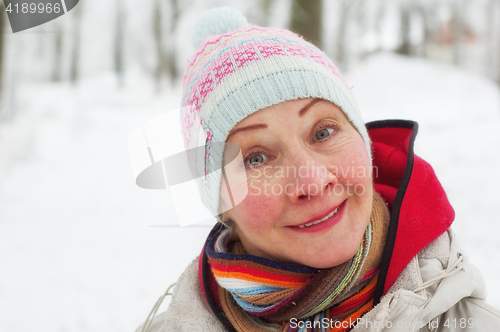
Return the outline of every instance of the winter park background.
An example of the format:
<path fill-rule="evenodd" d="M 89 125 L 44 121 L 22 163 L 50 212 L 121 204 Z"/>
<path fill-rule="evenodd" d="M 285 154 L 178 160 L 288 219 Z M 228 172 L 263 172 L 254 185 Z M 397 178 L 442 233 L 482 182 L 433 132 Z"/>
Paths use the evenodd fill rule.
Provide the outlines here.
<path fill-rule="evenodd" d="M 156 300 L 198 254 L 210 228 L 157 228 L 150 225 L 173 225 L 169 192 L 138 188 L 132 175 L 128 147 L 128 135 L 144 122 L 165 112 L 177 110 L 180 104 L 179 78 L 194 51 L 189 41 L 190 29 L 202 11 L 215 6 L 232 5 L 241 10 L 250 22 L 278 27 L 290 27 L 319 44 L 340 67 L 353 90 L 366 121 L 391 118 L 416 120 L 420 126 L 415 148 L 416 154 L 431 162 L 457 213 L 453 228 L 466 255 L 482 271 L 488 291 L 487 302 L 500 309 L 500 240 L 500 173 L 500 0 L 411 1 L 383 0 L 324 0 L 321 8 L 316 1 L 294 0 L 217 1 L 187 0 L 109 1 L 83 0 L 73 11 L 47 24 L 16 34 L 12 34 L 3 8 L 1 12 L 0 64 L 0 332 L 132 331 L 145 320 Z M 166 308 L 168 297 L 160 311 Z"/>

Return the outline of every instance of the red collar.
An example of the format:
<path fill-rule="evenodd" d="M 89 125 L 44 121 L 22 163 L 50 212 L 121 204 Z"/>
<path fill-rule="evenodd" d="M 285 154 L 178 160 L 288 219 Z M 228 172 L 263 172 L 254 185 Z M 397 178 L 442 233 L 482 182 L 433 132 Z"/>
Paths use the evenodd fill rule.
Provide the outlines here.
<path fill-rule="evenodd" d="M 386 244 L 380 268 L 379 280 L 375 295 L 375 304 L 379 302 L 381 296 L 386 293 L 404 268 L 417 253 L 449 228 L 455 217 L 454 211 L 448 200 L 446 193 L 438 180 L 430 164 L 414 154 L 414 142 L 418 129 L 418 124 L 412 121 L 396 120 L 386 120 L 368 123 L 367 127 L 372 143 L 375 189 L 391 205 L 391 217 Z"/>
<path fill-rule="evenodd" d="M 414 142 L 418 129 L 418 124 L 412 121 L 400 120 L 373 121 L 366 125 L 372 144 L 374 186 L 391 208 L 391 218 L 376 288 L 374 304 L 378 303 L 381 297 L 391 287 L 402 270 L 417 253 L 449 228 L 454 219 L 455 215 L 446 195 L 431 166 L 413 153 Z M 199 263 L 199 275 L 201 288 L 204 296 L 214 313 L 229 331 L 235 331 L 222 312 L 219 304 L 216 283 L 208 265 L 206 254 L 202 251 Z M 213 236 L 216 232 L 215 227 L 209 236 Z"/>

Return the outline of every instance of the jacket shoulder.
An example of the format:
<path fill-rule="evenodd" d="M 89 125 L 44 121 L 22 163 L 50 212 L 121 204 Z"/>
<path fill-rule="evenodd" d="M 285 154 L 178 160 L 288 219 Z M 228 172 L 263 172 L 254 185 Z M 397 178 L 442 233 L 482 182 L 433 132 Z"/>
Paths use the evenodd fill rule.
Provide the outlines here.
<path fill-rule="evenodd" d="M 193 331 L 218 332 L 226 331 L 225 329 L 215 316 L 203 297 L 198 277 L 198 264 L 199 256 L 189 264 L 176 283 L 173 295 L 167 311 L 155 316 L 151 325 L 147 332 Z M 135 331 L 142 332 L 142 325 Z"/>
<path fill-rule="evenodd" d="M 486 294 L 484 281 L 480 272 L 469 260 L 460 246 L 453 231 L 450 229 L 438 239 L 419 254 L 419 270 L 423 282 L 428 282 L 436 279 L 440 274 L 449 275 L 427 288 L 426 293 L 427 300 L 422 313 L 422 322 L 426 322 L 431 331 L 464 332 L 471 331 L 483 331 L 487 332 L 500 331 L 500 312 L 485 302 Z M 463 255 L 463 260 L 457 267 L 457 273 L 448 273 L 450 265 L 453 266 L 452 262 Z M 447 250 L 449 255 L 444 255 Z"/>
<path fill-rule="evenodd" d="M 449 229 L 419 252 L 402 271 L 389 291 L 381 298 L 381 302 L 364 316 L 364 321 L 379 325 L 382 331 L 436 331 L 459 332 L 484 331 L 489 332 L 500 331 L 500 315 L 498 311 L 484 302 L 486 295 L 484 282 L 478 269 L 470 263 L 458 244 L 453 232 Z M 355 331 L 373 331 L 367 324 L 356 326 Z"/>

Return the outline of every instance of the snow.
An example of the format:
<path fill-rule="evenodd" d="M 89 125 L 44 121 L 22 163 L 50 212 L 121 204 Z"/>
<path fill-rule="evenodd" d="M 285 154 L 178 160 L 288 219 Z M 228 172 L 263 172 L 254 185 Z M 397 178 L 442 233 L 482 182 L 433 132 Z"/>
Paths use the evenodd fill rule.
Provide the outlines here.
<path fill-rule="evenodd" d="M 180 89 L 158 93 L 148 78 L 130 70 L 124 89 L 119 89 L 112 73 L 90 76 L 74 87 L 64 84 L 33 83 L 20 85 L 17 95 L 24 96 L 18 103 L 19 112 L 14 120 L 0 125 L 0 258 L 2 269 L 0 277 L 0 331 L 57 331 L 131 331 L 144 321 L 157 299 L 200 251 L 209 228 L 162 228 L 149 226 L 171 223 L 168 192 L 142 189 L 135 186 L 128 154 L 128 134 L 142 123 L 164 112 L 177 109 L 180 103 Z M 500 245 L 496 238 L 500 227 L 496 211 L 500 198 L 500 178 L 496 176 L 500 165 L 500 94 L 497 87 L 485 78 L 441 64 L 384 54 L 370 58 L 347 76 L 366 120 L 393 118 L 414 119 L 420 126 L 415 152 L 433 165 L 457 213 L 454 229 L 466 255 L 483 273 L 488 291 L 488 302 L 500 309 L 500 266 L 491 263 L 500 253 Z"/>

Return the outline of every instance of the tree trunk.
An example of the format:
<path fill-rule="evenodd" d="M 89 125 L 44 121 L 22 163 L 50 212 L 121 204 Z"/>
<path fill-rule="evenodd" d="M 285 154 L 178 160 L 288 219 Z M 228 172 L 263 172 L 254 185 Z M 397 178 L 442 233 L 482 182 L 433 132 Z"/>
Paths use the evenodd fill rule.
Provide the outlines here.
<path fill-rule="evenodd" d="M 292 0 L 291 15 L 291 19 L 289 27 L 290 30 L 304 37 L 304 39 L 312 43 L 322 49 L 322 5 L 321 0 Z"/>
<path fill-rule="evenodd" d="M 496 74 L 496 66 L 497 56 L 494 51 L 495 49 L 496 36 L 494 32 L 496 27 L 495 17 L 497 0 L 489 0 L 486 5 L 485 8 L 486 23 L 487 27 L 486 32 L 486 49 L 484 61 L 485 65 L 483 69 L 485 74 L 487 75 L 492 73 Z"/>
<path fill-rule="evenodd" d="M 157 61 L 156 68 L 154 71 L 154 76 L 156 88 L 157 93 L 160 90 L 161 80 L 165 71 L 165 65 L 166 63 L 165 58 L 165 54 L 163 46 L 163 38 L 162 19 L 162 15 L 163 11 L 162 9 L 161 0 L 155 0 L 153 11 L 153 33 L 155 44 L 156 55 Z"/>
<path fill-rule="evenodd" d="M 270 15 L 271 7 L 273 1 L 271 0 L 261 0 L 261 8 L 263 18 L 262 19 L 263 22 L 262 23 L 263 26 L 269 26 Z"/>
<path fill-rule="evenodd" d="M 175 51 L 176 49 L 175 45 L 176 41 L 176 37 L 175 33 L 180 15 L 179 5 L 178 0 L 171 0 L 171 16 L 169 34 L 169 43 L 170 47 L 168 48 L 167 63 L 166 67 L 170 78 L 172 83 L 176 81 L 179 75 L 178 73 L 176 59 L 176 55 Z"/>
<path fill-rule="evenodd" d="M 354 10 L 359 4 L 361 0 L 342 0 L 341 6 L 339 23 L 336 41 L 337 39 L 336 61 L 338 65 L 342 69 L 347 69 L 348 63 L 348 47 L 347 43 L 348 25 L 351 19 L 352 14 Z"/>
<path fill-rule="evenodd" d="M 371 28 L 369 25 L 370 21 L 369 16 L 371 15 L 370 10 L 370 6 L 366 0 L 358 0 L 355 7 L 352 11 L 352 21 L 354 21 L 356 28 L 357 35 L 354 39 L 356 45 L 355 47 L 358 51 L 355 57 L 362 60 L 368 56 L 369 52 L 364 45 L 363 41 L 363 37 L 367 35 Z M 350 59 L 354 58 L 351 55 Z"/>
<path fill-rule="evenodd" d="M 377 35 L 377 39 L 378 45 L 375 51 L 376 52 L 380 52 L 383 48 L 383 43 L 382 45 L 383 39 L 383 20 L 385 15 L 386 9 L 386 2 L 385 0 L 381 0 L 378 4 L 375 16 L 375 30 Z"/>
<path fill-rule="evenodd" d="M 500 19 L 500 0 L 489 0 L 486 7 L 487 23 L 488 30 L 487 39 L 486 56 L 485 61 L 486 65 L 484 69 L 486 74 L 491 77 L 500 85 L 500 35 L 499 30 L 500 24 L 498 23 Z"/>
<path fill-rule="evenodd" d="M 408 4 L 402 4 L 400 8 L 400 13 L 401 23 L 400 30 L 400 45 L 396 51 L 400 54 L 407 55 L 411 55 L 411 42 L 410 38 L 411 18 L 410 16 L 411 12 Z"/>
<path fill-rule="evenodd" d="M 55 22 L 56 30 L 54 35 L 55 39 L 54 42 L 55 48 L 53 68 L 51 80 L 57 82 L 61 80 L 62 62 L 62 58 L 63 36 L 63 30 L 60 22 Z"/>
<path fill-rule="evenodd" d="M 500 85 L 500 33 L 497 34 L 498 41 L 497 46 L 497 51 L 493 53 L 496 54 L 496 78 L 497 83 Z M 500 9 L 500 2 L 499 0 L 497 4 L 496 11 L 497 15 Z M 498 15 L 499 17 L 500 15 L 500 14 Z"/>
<path fill-rule="evenodd" d="M 70 80 L 72 84 L 76 84 L 79 78 L 79 73 L 80 51 L 80 38 L 81 22 L 82 10 L 83 2 L 82 1 L 72 10 L 74 11 L 73 34 L 73 42 L 71 55 L 70 76 Z"/>
<path fill-rule="evenodd" d="M 251 22 L 253 22 L 257 25 L 262 26 L 269 26 L 269 23 L 271 7 L 273 0 L 259 0 L 259 4 L 255 6 L 257 7 L 257 9 L 256 14 L 252 15 L 253 16 L 248 18 L 252 18 Z"/>
<path fill-rule="evenodd" d="M 2 85 L 3 81 L 3 59 L 5 43 L 4 42 L 4 38 L 5 28 L 4 28 L 7 19 L 5 9 L 3 1 L 0 5 L 0 100 L 1 100 L 3 93 Z"/>
<path fill-rule="evenodd" d="M 456 0 L 453 4 L 452 30 L 453 59 L 454 65 L 459 66 L 461 63 L 462 52 L 463 30 L 462 9 L 462 5 L 461 0 Z"/>
<path fill-rule="evenodd" d="M 429 57 L 429 53 L 428 46 L 431 44 L 432 40 L 432 19 L 431 17 L 432 13 L 430 13 L 428 9 L 423 6 L 422 6 L 419 11 L 421 15 L 423 26 L 423 36 L 421 54 L 424 58 L 428 58 Z"/>
<path fill-rule="evenodd" d="M 116 9 L 117 7 L 115 25 L 114 48 L 113 54 L 114 64 L 114 69 L 117 79 L 119 87 L 123 87 L 124 81 L 124 54 L 123 50 L 124 46 L 124 19 L 123 0 L 116 0 Z"/>

